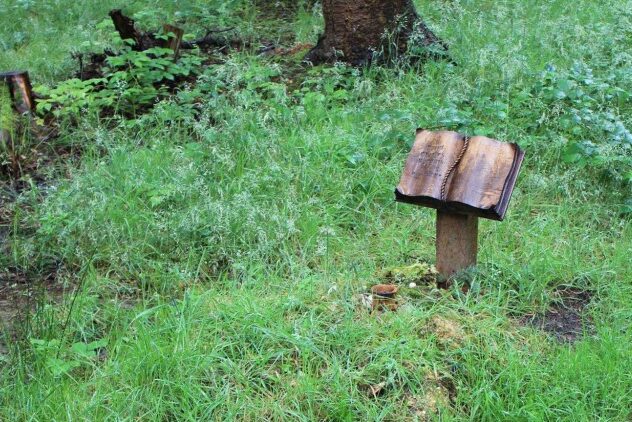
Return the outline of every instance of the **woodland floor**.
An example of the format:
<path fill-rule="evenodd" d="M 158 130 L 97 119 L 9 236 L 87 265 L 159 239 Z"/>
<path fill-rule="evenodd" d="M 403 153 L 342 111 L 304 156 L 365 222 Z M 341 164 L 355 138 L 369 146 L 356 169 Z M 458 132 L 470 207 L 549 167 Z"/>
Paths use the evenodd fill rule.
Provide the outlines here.
<path fill-rule="evenodd" d="M 133 78 L 114 85 L 118 101 L 104 108 L 86 101 L 72 114 L 68 98 L 66 107 L 53 106 L 57 118 L 40 123 L 54 126 L 59 136 L 24 147 L 24 171 L 19 180 L 0 180 L 0 420 L 631 420 L 632 403 L 632 234 L 630 149 L 603 139 L 626 137 L 632 125 L 632 1 L 416 1 L 425 22 L 449 45 L 452 60 L 358 70 L 341 65 L 317 67 L 302 65 L 301 58 L 323 29 L 319 5 L 312 2 L 180 1 L 138 0 L 124 9 L 146 31 L 171 21 L 186 29 L 187 39 L 203 36 L 209 28 L 239 41 L 226 48 L 183 52 L 179 63 L 195 62 L 190 73 L 160 82 L 167 88 L 148 103 L 135 103 L 144 93 Z M 417 127 L 440 127 L 517 142 L 528 153 L 505 222 L 481 221 L 478 269 L 460 275 L 450 289 L 438 289 L 434 274 L 434 212 L 394 202 L 393 193 Z M 0 70 L 28 69 L 37 92 L 65 85 L 77 102 L 90 96 L 66 82 L 78 73 L 77 55 L 120 48 L 107 12 L 122 5 L 112 0 L 69 2 L 0 0 Z M 385 282 L 399 285 L 397 310 L 372 313 L 366 299 L 372 285 Z M 147 76 L 145 57 L 131 54 L 128 73 Z"/>

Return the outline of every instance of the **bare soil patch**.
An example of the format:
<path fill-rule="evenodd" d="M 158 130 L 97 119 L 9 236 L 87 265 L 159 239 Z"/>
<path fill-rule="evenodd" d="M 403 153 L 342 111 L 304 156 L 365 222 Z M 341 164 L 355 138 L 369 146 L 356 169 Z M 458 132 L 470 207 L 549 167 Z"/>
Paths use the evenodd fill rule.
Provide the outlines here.
<path fill-rule="evenodd" d="M 554 294 L 556 297 L 544 314 L 530 314 L 523 316 L 520 320 L 520 324 L 531 326 L 544 331 L 557 339 L 558 341 L 566 343 L 573 343 L 579 340 L 585 335 L 590 334 L 594 332 L 594 326 L 591 319 L 585 312 L 592 299 L 592 292 L 573 287 L 564 287 L 556 290 Z"/>
<path fill-rule="evenodd" d="M 7 353 L 7 341 L 16 340 L 16 329 L 19 324 L 25 322 L 30 312 L 44 299 L 57 302 L 61 301 L 67 289 L 63 284 L 57 281 L 59 266 L 52 266 L 38 274 L 30 274 L 16 268 L 0 269 L 0 355 Z"/>

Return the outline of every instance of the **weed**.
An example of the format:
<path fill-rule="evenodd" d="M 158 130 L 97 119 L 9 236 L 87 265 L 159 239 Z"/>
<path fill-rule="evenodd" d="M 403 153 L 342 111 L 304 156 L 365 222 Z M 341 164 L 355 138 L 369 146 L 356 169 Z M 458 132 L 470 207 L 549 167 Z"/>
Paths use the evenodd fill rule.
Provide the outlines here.
<path fill-rule="evenodd" d="M 107 66 L 103 69 L 104 77 L 82 81 L 78 79 L 70 79 L 51 89 L 41 86 L 37 88 L 46 98 L 38 102 L 38 111 L 43 112 L 53 111 L 57 117 L 77 117 L 83 113 L 99 113 L 107 111 L 135 116 L 137 112 L 148 107 L 168 94 L 168 89 L 164 82 L 193 76 L 198 70 L 201 64 L 201 58 L 195 55 L 184 55 L 174 62 L 171 49 L 153 48 L 138 52 L 128 47 L 106 59 Z"/>

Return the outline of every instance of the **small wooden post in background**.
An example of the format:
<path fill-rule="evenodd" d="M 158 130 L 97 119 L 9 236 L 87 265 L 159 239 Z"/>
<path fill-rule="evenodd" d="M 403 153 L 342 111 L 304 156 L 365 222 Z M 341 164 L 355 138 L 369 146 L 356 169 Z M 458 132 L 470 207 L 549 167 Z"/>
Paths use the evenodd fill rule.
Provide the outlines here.
<path fill-rule="evenodd" d="M 178 27 L 168 24 L 164 24 L 163 27 L 164 32 L 168 34 L 170 33 L 175 34 L 167 39 L 165 47 L 173 50 L 175 60 L 177 60 L 184 33 L 184 30 Z"/>
<path fill-rule="evenodd" d="M 458 272 L 476 265 L 477 261 L 478 239 L 478 217 L 472 215 L 460 214 L 442 210 L 437 210 L 436 223 L 436 266 L 439 273 L 446 279 Z"/>
<path fill-rule="evenodd" d="M 13 71 L 11 72 L 0 73 L 0 82 L 3 82 L 8 88 L 11 99 L 16 110 L 20 114 L 28 113 L 35 111 L 35 103 L 33 97 L 32 89 L 28 72 L 24 71 Z"/>

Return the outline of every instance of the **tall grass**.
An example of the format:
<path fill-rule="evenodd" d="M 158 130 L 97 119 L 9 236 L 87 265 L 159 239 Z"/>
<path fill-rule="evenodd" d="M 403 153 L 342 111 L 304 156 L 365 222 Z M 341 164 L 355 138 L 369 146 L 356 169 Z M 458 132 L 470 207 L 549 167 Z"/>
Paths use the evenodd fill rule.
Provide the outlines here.
<path fill-rule="evenodd" d="M 78 294 L 59 304 L 41 305 L 21 343 L 12 344 L 10 354 L 0 357 L 0 418 L 23 420 L 125 419 L 360 420 L 629 420 L 632 382 L 630 314 L 632 231 L 631 223 L 619 215 L 621 194 L 594 169 L 567 165 L 560 160 L 567 140 L 558 131 L 555 115 L 538 96 L 523 99 L 547 64 L 566 70 L 576 61 L 590 63 L 605 78 L 610 65 L 628 69 L 632 64 L 626 45 L 630 2 L 476 1 L 419 3 L 420 13 L 450 45 L 456 66 L 446 62 L 428 63 L 418 68 L 374 69 L 358 72 L 341 67 L 318 69 L 302 74 L 283 74 L 291 66 L 245 52 L 232 55 L 223 63 L 207 67 L 198 84 L 208 87 L 198 116 L 183 113 L 176 101 L 166 101 L 135 121 L 106 122 L 86 116 L 79 127 L 64 134 L 85 149 L 81 161 L 39 202 L 37 189 L 22 198 L 35 208 L 18 217 L 1 264 L 27 267 L 51 260 L 64 262 L 66 279 L 78 285 Z M 399 312 L 372 316 L 357 303 L 357 295 L 379 280 L 384 268 L 434 259 L 434 212 L 394 203 L 392 194 L 416 128 L 446 121 L 524 145 L 527 159 L 505 223 L 481 221 L 479 270 L 471 275 L 472 293 L 442 292 L 427 286 L 403 291 Z M 564 345 L 516 322 L 516 315 L 545 310 L 555 288 L 564 284 L 590 290 L 595 296 L 588 310 L 596 329 L 575 345 Z M 60 34 L 49 69 L 41 65 L 38 50 L 47 44 L 46 32 L 34 32 L 26 47 L 1 59 L 13 66 L 31 62 L 45 78 L 58 78 L 70 69 L 62 56 L 76 35 L 66 23 L 103 18 L 110 4 L 102 3 L 75 8 L 62 21 L 63 4 L 47 3 L 48 18 L 31 16 L 10 31 L 46 27 Z M 305 7 L 297 14 L 299 38 L 321 21 Z M 257 34 L 256 9 L 224 9 L 241 17 L 244 27 Z M 84 354 L 78 345 L 104 339 L 108 344 Z M 186 13 L 194 6 L 173 2 L 163 12 Z M 131 7 L 148 15 L 155 3 L 135 2 Z M 619 111 L 622 119 L 629 123 L 629 102 Z"/>

